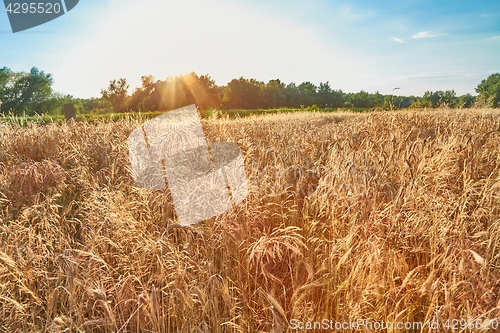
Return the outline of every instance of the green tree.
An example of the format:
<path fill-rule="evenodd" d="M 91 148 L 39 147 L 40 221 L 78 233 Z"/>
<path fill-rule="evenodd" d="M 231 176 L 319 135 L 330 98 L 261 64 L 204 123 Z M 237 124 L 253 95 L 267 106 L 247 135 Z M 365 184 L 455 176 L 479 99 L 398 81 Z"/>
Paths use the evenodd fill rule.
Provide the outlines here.
<path fill-rule="evenodd" d="M 12 87 L 13 82 L 12 77 L 13 79 L 14 74 L 9 68 L 5 67 L 4 67 L 0 69 L 0 111 L 7 111 L 7 98 L 9 97 L 10 91 Z M 2 107 L 3 104 L 3 109 Z"/>
<path fill-rule="evenodd" d="M 386 110 L 392 110 L 394 107 L 393 103 L 393 99 L 394 95 L 386 95 L 385 97 L 384 95 L 384 99 L 383 103 L 382 108 Z"/>
<path fill-rule="evenodd" d="M 263 88 L 263 107 L 268 108 L 278 108 L 287 106 L 287 97 L 286 88 L 285 84 L 278 79 L 270 80 Z"/>
<path fill-rule="evenodd" d="M 301 104 L 307 107 L 317 103 L 317 87 L 312 83 L 308 81 L 302 83 L 298 86 L 301 102 Z"/>
<path fill-rule="evenodd" d="M 436 108 L 440 106 L 442 102 L 443 94 L 445 94 L 441 91 L 435 91 L 437 92 L 430 91 L 426 91 L 423 96 L 422 99 L 422 104 L 425 105 L 429 105 L 428 107 Z"/>
<path fill-rule="evenodd" d="M 42 102 L 44 109 L 48 111 L 46 113 L 53 115 L 58 115 L 62 114 L 62 106 L 67 103 L 71 103 L 74 104 L 75 109 L 78 115 L 82 112 L 83 108 L 82 104 L 79 100 L 75 99 L 70 95 L 64 95 L 60 93 L 55 92 L 48 98 Z"/>
<path fill-rule="evenodd" d="M 24 114 L 28 115 L 49 113 L 53 104 L 49 100 L 58 97 L 53 95 L 51 86 L 53 82 L 52 76 L 43 72 L 34 67 L 27 73 L 22 72 L 16 73 L 5 67 L 0 70 L 0 99 L 1 103 L 0 107 L 2 112 L 11 112 L 16 115 L 20 115 Z"/>
<path fill-rule="evenodd" d="M 384 96 L 377 91 L 376 93 L 371 95 L 371 107 L 382 107 L 384 103 Z"/>
<path fill-rule="evenodd" d="M 141 77 L 142 86 L 135 89 L 129 100 L 128 106 L 131 110 L 135 111 L 139 111 L 143 112 L 156 110 L 157 108 L 153 101 L 151 97 L 155 90 L 155 81 L 152 75 L 146 75 Z"/>
<path fill-rule="evenodd" d="M 355 94 L 352 94 L 350 102 L 355 106 L 353 107 L 362 108 L 367 108 L 372 107 L 372 104 L 370 100 L 370 96 L 367 92 L 363 91 L 361 91 Z"/>
<path fill-rule="evenodd" d="M 407 108 L 409 107 L 417 100 L 415 96 L 397 96 L 394 100 L 395 106 L 398 108 Z"/>
<path fill-rule="evenodd" d="M 299 89 L 296 84 L 292 82 L 292 83 L 287 84 L 285 88 L 286 106 L 289 107 L 293 107 L 295 108 L 300 106 L 302 102 L 301 103 L 301 98 Z"/>
<path fill-rule="evenodd" d="M 442 107 L 448 107 L 453 108 L 456 106 L 458 99 L 454 90 L 448 90 L 446 91 L 426 91 L 423 96 L 420 104 L 427 107 L 431 107 L 435 108 Z"/>
<path fill-rule="evenodd" d="M 253 79 L 248 80 L 241 77 L 238 79 L 234 79 L 228 83 L 228 84 L 223 90 L 223 99 L 222 101 L 225 108 L 232 109 L 255 109 L 263 107 L 263 89 L 264 83 Z"/>
<path fill-rule="evenodd" d="M 321 82 L 318 88 L 317 93 L 317 104 L 322 107 L 327 107 L 332 101 L 332 90 L 330 86 L 328 81 L 324 83 L 322 82 Z"/>
<path fill-rule="evenodd" d="M 407 108 L 411 106 L 413 108 L 428 107 L 432 107 L 430 101 L 423 102 L 419 101 L 415 96 L 405 97 L 407 96 L 385 95 L 384 100 L 382 107 L 387 110 L 391 109 L 396 109 Z"/>
<path fill-rule="evenodd" d="M 102 98 L 110 102 L 112 104 L 114 112 L 126 112 L 128 108 L 127 101 L 128 103 L 128 91 L 129 85 L 124 78 L 117 80 L 111 80 L 109 85 L 106 90 L 101 90 Z"/>
<path fill-rule="evenodd" d="M 342 90 L 338 89 L 340 90 L 333 90 L 331 94 L 332 101 L 329 103 L 331 103 L 333 107 L 338 108 L 338 107 L 342 107 L 345 101 L 345 94 Z"/>
<path fill-rule="evenodd" d="M 441 105 L 439 106 L 444 107 L 454 108 L 456 105 L 458 101 L 458 99 L 454 90 L 448 90 L 443 93 Z"/>
<path fill-rule="evenodd" d="M 456 107 L 461 108 L 468 108 L 472 107 L 476 99 L 476 97 L 471 95 L 472 94 L 467 93 L 467 94 L 460 96 L 458 99 Z"/>
<path fill-rule="evenodd" d="M 500 106 L 500 72 L 495 74 L 491 74 L 488 78 L 484 80 L 479 84 L 475 90 L 479 94 L 476 100 L 477 105 L 483 107 L 489 107 L 496 108 Z"/>
<path fill-rule="evenodd" d="M 191 93 L 197 106 L 202 110 L 206 110 L 211 109 L 220 108 L 221 102 L 219 95 L 221 91 L 212 78 L 207 74 L 199 76 L 194 73 L 191 73 L 187 86 Z"/>
<path fill-rule="evenodd" d="M 81 100 L 81 101 L 83 108 L 82 113 L 108 113 L 112 112 L 113 108 L 113 105 L 107 100 L 101 97 L 102 98 L 93 98 L 85 99 Z"/>
<path fill-rule="evenodd" d="M 0 94 L 4 93 L 4 92 L 7 87 L 7 86 L 11 80 L 11 79 L 14 74 L 9 68 L 5 67 L 4 67 L 0 69 Z"/>

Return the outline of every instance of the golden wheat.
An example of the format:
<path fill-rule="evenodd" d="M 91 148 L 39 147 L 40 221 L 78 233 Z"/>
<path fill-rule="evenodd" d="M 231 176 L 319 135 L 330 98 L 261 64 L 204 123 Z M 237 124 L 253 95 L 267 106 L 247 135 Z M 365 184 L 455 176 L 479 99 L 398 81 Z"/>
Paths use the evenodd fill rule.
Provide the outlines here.
<path fill-rule="evenodd" d="M 493 328 L 500 315 L 500 116 L 495 110 L 431 111 L 321 114 L 317 113 L 286 114 L 233 119 L 218 117 L 202 121 L 209 142 L 237 142 L 245 157 L 249 191 L 247 199 L 232 210 L 190 228 L 177 226 L 174 207 L 169 192 L 136 188 L 129 169 L 127 137 L 142 120 L 110 122 L 16 126 L 1 126 L 0 162 L 0 331 L 11 332 L 288 332 L 290 320 L 314 322 L 326 318 L 339 322 L 362 318 L 374 321 L 425 322 L 474 318 Z M 419 332 L 434 332 L 425 325 Z"/>

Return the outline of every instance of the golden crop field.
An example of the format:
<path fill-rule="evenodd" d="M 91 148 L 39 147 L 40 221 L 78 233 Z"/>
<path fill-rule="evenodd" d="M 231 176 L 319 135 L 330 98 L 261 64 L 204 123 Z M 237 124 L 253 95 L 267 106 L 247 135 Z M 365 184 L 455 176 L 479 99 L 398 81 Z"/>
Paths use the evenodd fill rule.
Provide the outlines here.
<path fill-rule="evenodd" d="M 126 138 L 141 121 L 35 125 L 24 127 L 3 124 L 0 128 L 0 332 L 331 332 L 336 324 L 364 320 L 367 325 L 403 323 L 407 326 L 379 329 L 384 332 L 495 332 L 500 315 L 500 112 L 493 110 L 444 110 L 377 112 L 366 114 L 334 113 L 306 113 L 257 116 L 232 120 L 220 117 L 201 121 L 209 142 L 236 142 L 244 154 L 249 192 L 247 199 L 230 211 L 188 228 L 177 225 L 173 203 L 168 192 L 138 188 L 131 174 Z M 374 327 L 355 328 L 349 325 L 343 332 L 376 332 Z M 437 322 L 439 330 L 430 327 Z"/>

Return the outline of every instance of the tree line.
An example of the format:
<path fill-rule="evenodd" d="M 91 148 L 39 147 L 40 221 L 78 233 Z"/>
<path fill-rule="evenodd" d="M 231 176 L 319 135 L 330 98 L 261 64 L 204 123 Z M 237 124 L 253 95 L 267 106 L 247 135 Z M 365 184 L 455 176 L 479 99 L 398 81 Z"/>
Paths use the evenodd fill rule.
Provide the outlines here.
<path fill-rule="evenodd" d="M 64 95 L 54 92 L 52 88 L 53 80 L 51 74 L 47 74 L 34 67 L 28 73 L 22 72 L 13 72 L 8 67 L 0 68 L 0 113 L 11 113 L 15 115 L 21 115 L 46 114 L 51 113 L 55 110 L 59 111 L 64 103 L 71 101 L 73 97 L 69 95 Z"/>
<path fill-rule="evenodd" d="M 176 76 L 170 76 L 163 80 L 158 80 L 150 75 L 141 77 L 141 85 L 129 95 L 129 85 L 124 78 L 110 81 L 109 86 L 101 91 L 101 96 L 93 98 L 81 99 L 57 93 L 52 90 L 53 77 L 34 67 L 30 72 L 15 72 L 5 67 L 0 69 L 0 113 L 11 113 L 15 115 L 50 114 L 61 113 L 62 104 L 72 102 L 79 113 L 139 112 L 160 111 L 167 111 L 191 104 L 196 104 L 201 109 L 248 109 L 303 108 L 311 109 L 328 108 L 370 108 L 389 109 L 412 108 L 434 108 L 441 107 L 456 108 L 489 107 L 493 108 L 500 107 L 500 74 L 492 74 L 476 87 L 477 97 L 470 94 L 457 96 L 454 90 L 442 91 L 426 91 L 423 96 L 402 96 L 393 94 L 369 93 L 364 91 L 349 93 L 334 89 L 330 85 L 328 81 L 316 85 L 308 81 L 299 84 L 285 83 L 278 79 L 271 80 L 266 83 L 255 79 L 237 78 L 222 86 L 218 86 L 208 74 L 199 76 L 195 72 Z"/>

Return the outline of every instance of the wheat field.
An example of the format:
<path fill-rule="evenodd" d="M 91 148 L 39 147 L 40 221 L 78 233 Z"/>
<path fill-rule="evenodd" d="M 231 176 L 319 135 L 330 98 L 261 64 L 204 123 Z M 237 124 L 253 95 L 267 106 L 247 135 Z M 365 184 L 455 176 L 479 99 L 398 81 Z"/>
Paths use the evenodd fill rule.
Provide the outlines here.
<path fill-rule="evenodd" d="M 34 125 L 0 125 L 0 332 L 332 332 L 314 325 L 327 319 L 337 323 L 361 319 L 377 322 L 422 322 L 422 327 L 381 329 L 385 332 L 494 332 L 500 315 L 500 112 L 496 110 L 438 110 L 379 112 L 364 114 L 338 113 L 297 113 L 230 119 L 220 116 L 201 121 L 209 142 L 233 142 L 239 145 L 245 158 L 249 194 L 245 200 L 230 211 L 190 227 L 177 226 L 174 207 L 168 192 L 136 188 L 130 168 L 126 138 L 142 120 L 122 120 L 115 122 Z M 350 328 L 343 332 L 367 332 L 376 330 Z M 440 330 L 431 330 L 429 323 L 439 322 Z M 475 320 L 472 328 L 459 320 Z M 312 329 L 297 324 L 310 322 Z"/>

